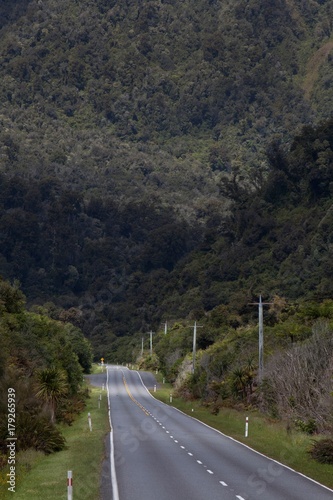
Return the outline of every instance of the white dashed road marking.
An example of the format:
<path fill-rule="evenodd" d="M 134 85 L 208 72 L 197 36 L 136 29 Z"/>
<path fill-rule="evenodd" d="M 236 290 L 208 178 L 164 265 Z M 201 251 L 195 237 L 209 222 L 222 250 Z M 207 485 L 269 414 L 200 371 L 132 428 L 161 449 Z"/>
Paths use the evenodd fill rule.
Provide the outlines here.
<path fill-rule="evenodd" d="M 166 427 L 156 418 L 151 414 L 149 414 L 162 428 L 166 433 L 171 435 L 169 437 L 174 440 L 174 442 L 178 444 L 178 440 L 175 439 L 173 435 L 170 434 L 170 431 L 166 430 Z M 203 465 L 203 462 L 199 460 L 195 460 L 198 464 L 203 466 L 210 475 L 214 475 L 213 471 L 207 468 L 207 465 Z M 228 487 L 227 483 L 223 481 L 219 481 L 220 484 L 224 487 Z M 241 496 L 236 494 L 236 498 L 239 500 L 246 500 Z M 186 450 L 186 446 L 180 445 L 180 449 Z M 192 453 L 188 451 L 187 454 L 191 457 L 193 457 L 193 453 Z"/>

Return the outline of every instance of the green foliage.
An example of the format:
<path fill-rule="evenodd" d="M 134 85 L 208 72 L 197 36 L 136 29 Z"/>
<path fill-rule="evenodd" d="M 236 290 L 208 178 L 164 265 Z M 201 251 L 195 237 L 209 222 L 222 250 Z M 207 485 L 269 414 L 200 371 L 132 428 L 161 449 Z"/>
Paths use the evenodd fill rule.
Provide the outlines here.
<path fill-rule="evenodd" d="M 1 279 L 0 286 L 3 292 L 2 296 L 7 298 L 3 302 L 6 306 L 0 313 L 0 346 L 2 370 L 0 374 L 0 449 L 6 451 L 8 433 L 7 422 L 7 394 L 9 387 L 15 396 L 16 433 L 19 450 L 31 448 L 49 453 L 63 449 L 65 442 L 60 431 L 54 424 L 56 415 L 59 421 L 71 423 L 77 413 L 84 408 L 84 396 L 81 392 L 83 368 L 80 364 L 80 357 L 84 361 L 86 370 L 90 369 L 91 348 L 80 330 L 72 325 L 53 320 L 45 315 L 28 312 L 23 307 L 24 297 L 17 284 L 11 285 Z"/>
<path fill-rule="evenodd" d="M 93 343 L 95 360 L 102 357 L 113 362 L 131 362 L 139 356 L 141 335 L 160 328 L 161 321 L 185 318 L 174 324 L 165 337 L 158 333 L 153 341 L 158 359 L 150 360 L 147 366 L 159 365 L 173 382 L 190 367 L 183 367 L 192 346 L 191 321 L 198 320 L 204 326 L 197 334 L 197 372 L 183 386 L 208 401 L 227 400 L 250 404 L 256 399 L 257 312 L 253 304 L 260 294 L 272 304 L 265 306 L 265 356 L 309 340 L 316 318 L 332 319 L 333 286 L 331 276 L 333 231 L 332 188 L 333 137 L 331 67 L 332 1 L 307 3 L 236 0 L 232 2 L 159 2 L 48 1 L 12 2 L 0 6 L 1 39 L 0 98 L 1 107 L 0 158 L 0 271 L 13 285 L 0 279 L 0 377 L 4 378 L 7 367 L 14 367 L 21 376 L 36 382 L 36 371 L 52 367 L 66 375 L 69 398 L 78 393 L 83 371 L 88 374 L 93 353 L 82 333 Z M 277 401 L 272 405 L 272 385 L 261 402 L 275 414 L 282 410 Z M 287 412 L 298 403 L 293 391 L 285 397 Z M 27 313 L 17 279 L 33 308 Z M 313 418 L 302 411 L 299 419 Z"/>
<path fill-rule="evenodd" d="M 312 446 L 309 452 L 312 458 L 316 460 L 321 463 L 333 464 L 333 439 L 329 438 L 318 440 L 313 442 Z"/>
<path fill-rule="evenodd" d="M 65 440 L 60 431 L 51 423 L 47 417 L 35 416 L 33 419 L 30 414 L 20 413 L 18 417 L 17 426 L 17 433 L 19 437 L 19 445 L 21 450 L 32 448 L 38 451 L 42 451 L 47 454 L 58 451 L 61 451 L 65 446 Z"/>
<path fill-rule="evenodd" d="M 158 359 L 156 355 L 152 354 L 152 355 L 147 356 L 140 359 L 139 364 L 139 369 L 141 370 L 154 371 L 159 368 L 159 363 Z"/>
<path fill-rule="evenodd" d="M 25 303 L 25 298 L 22 292 L 19 287 L 19 283 L 15 280 L 13 285 L 11 285 L 7 282 L 1 279 L 0 282 L 0 309 L 1 313 L 17 313 L 22 311 L 24 307 Z"/>
<path fill-rule="evenodd" d="M 306 65 L 329 40 L 333 29 L 328 21 L 332 16 L 332 1 L 296 5 L 292 4 L 239 0 L 227 3 L 196 1 L 158 3 L 148 0 L 143 7 L 138 1 L 107 5 L 103 2 L 47 0 L 41 4 L 37 2 L 11 2 L 0 6 L 2 55 L 0 97 L 4 127 L 0 137 L 2 168 L 9 172 L 55 175 L 69 186 L 79 185 L 85 190 L 122 193 L 125 186 L 127 196 L 152 194 L 162 187 L 170 201 L 197 207 L 205 203 L 205 194 L 215 192 L 215 175 L 241 164 L 258 165 L 257 156 L 262 161 L 265 147 L 275 137 L 289 138 L 296 128 L 315 119 L 328 118 L 333 98 L 330 82 L 331 58 L 322 58 L 314 70 Z M 310 72 L 315 75 L 310 91 L 303 93 L 301 87 Z M 201 200 L 188 199 L 193 187 Z M 30 204 L 40 201 L 32 198 Z"/>
<path fill-rule="evenodd" d="M 51 409 L 51 421 L 54 422 L 55 418 L 55 412 L 56 406 L 61 399 L 64 398 L 68 390 L 68 387 L 66 373 L 54 367 L 49 367 L 42 370 L 40 370 L 37 374 L 38 392 L 36 393 L 36 397 L 49 404 Z"/>
<path fill-rule="evenodd" d="M 76 395 L 70 398 L 60 400 L 56 408 L 56 419 L 69 425 L 72 425 L 75 420 L 80 413 L 82 413 L 86 406 L 86 400 L 89 394 L 80 392 Z"/>
<path fill-rule="evenodd" d="M 8 280 L 18 278 L 31 303 L 56 302 L 55 320 L 67 317 L 92 339 L 99 358 L 116 338 L 158 326 L 162 316 L 174 318 L 197 315 L 230 304 L 235 311 L 229 325 L 237 327 L 249 318 L 246 306 L 258 293 L 275 294 L 294 300 L 307 294 L 308 298 L 329 297 L 333 291 L 327 275 L 331 259 L 330 171 L 332 160 L 332 120 L 298 131 L 289 151 L 286 145 L 301 125 L 326 116 L 332 96 L 326 82 L 329 61 L 320 61 L 311 95 L 300 92 L 301 83 L 308 75 L 307 62 L 325 45 L 330 33 L 331 2 L 297 6 L 278 3 L 236 0 L 223 6 L 215 2 L 146 2 L 144 8 L 137 1 L 105 6 L 105 2 L 29 2 L 29 9 L 1 6 L 5 19 L 1 33 L 3 61 L 0 72 L 0 99 L 4 125 L 0 137 L 1 159 L 0 224 L 0 270 Z M 90 357 L 81 345 L 78 354 L 86 372 Z M 214 334 L 202 338 L 202 348 L 214 341 Z M 310 110 L 309 99 L 318 105 Z M 217 329 L 224 322 L 216 317 Z"/>
<path fill-rule="evenodd" d="M 296 419 L 294 423 L 296 428 L 310 435 L 315 434 L 317 431 L 317 424 L 315 420 L 313 419 L 309 419 L 308 421 L 304 422 L 304 421 L 300 419 Z"/>

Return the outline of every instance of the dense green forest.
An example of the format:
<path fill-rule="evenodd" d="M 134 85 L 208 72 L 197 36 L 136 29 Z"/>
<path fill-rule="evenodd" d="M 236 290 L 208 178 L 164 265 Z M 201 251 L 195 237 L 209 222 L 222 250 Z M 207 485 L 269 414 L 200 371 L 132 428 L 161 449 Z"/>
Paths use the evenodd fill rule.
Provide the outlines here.
<path fill-rule="evenodd" d="M 1 279 L 0 284 L 0 432 L 0 484 L 7 484 L 6 472 L 9 435 L 18 440 L 15 444 L 15 452 L 21 452 L 31 448 L 47 454 L 64 448 L 65 441 L 59 429 L 55 424 L 59 422 L 72 423 L 76 415 L 84 409 L 87 395 L 82 388 L 83 373 L 89 373 L 92 360 L 92 352 L 90 344 L 84 337 L 81 330 L 69 322 L 52 320 L 40 311 L 26 311 L 25 298 L 17 283 L 10 284 Z"/>
<path fill-rule="evenodd" d="M 201 398 L 217 412 L 219 404 L 253 404 L 275 415 L 286 416 L 322 430 L 330 427 L 332 382 L 329 378 L 332 321 L 333 133 L 332 39 L 333 0 L 212 0 L 159 1 L 71 0 L 0 0 L 0 270 L 2 287 L 26 297 L 27 309 L 1 311 L 5 331 L 11 321 L 18 340 L 22 331 L 23 353 L 32 374 L 42 358 L 37 339 L 31 351 L 25 346 L 25 335 L 33 335 L 40 321 L 62 338 L 84 335 L 91 342 L 95 359 L 103 357 L 112 362 L 133 362 L 140 356 L 141 338 L 154 330 L 154 356 L 141 355 L 141 367 L 161 368 L 184 395 Z M 301 393 L 300 385 L 285 387 L 278 376 L 279 352 L 289 352 L 289 360 L 296 348 L 301 370 L 310 364 L 316 367 L 316 396 Z M 257 385 L 257 309 L 253 306 L 260 294 L 269 305 L 265 306 L 267 379 L 260 391 Z M 196 372 L 190 376 L 191 326 L 197 320 L 203 327 L 198 334 L 198 363 Z M 58 359 L 54 371 L 67 369 L 54 344 L 44 348 L 48 357 Z M 90 363 L 74 351 L 76 374 Z M 16 356 L 5 344 L 3 366 L 8 368 Z M 309 369 L 307 381 L 313 381 L 315 373 Z M 324 369 L 316 362 L 326 356 Z M 284 366 L 292 379 L 292 366 Z M 313 405 L 302 406 L 302 397 Z M 72 395 L 80 389 L 73 382 Z M 165 337 L 163 330 L 166 321 L 169 329 Z"/>
<path fill-rule="evenodd" d="M 26 177 L 57 176 L 66 187 L 77 188 L 87 193 L 111 194 L 120 199 L 156 194 L 162 203 L 170 203 L 188 216 L 203 217 L 205 211 L 224 210 L 225 206 L 215 189 L 222 173 L 238 168 L 255 172 L 266 167 L 265 149 L 272 140 L 287 142 L 301 126 L 329 117 L 333 98 L 331 80 L 332 76 L 331 37 L 332 1 L 243 0 L 133 1 L 17 0 L 12 2 L 0 1 L 1 36 L 0 97 L 1 106 L 0 169 L 11 176 L 14 172 Z"/>

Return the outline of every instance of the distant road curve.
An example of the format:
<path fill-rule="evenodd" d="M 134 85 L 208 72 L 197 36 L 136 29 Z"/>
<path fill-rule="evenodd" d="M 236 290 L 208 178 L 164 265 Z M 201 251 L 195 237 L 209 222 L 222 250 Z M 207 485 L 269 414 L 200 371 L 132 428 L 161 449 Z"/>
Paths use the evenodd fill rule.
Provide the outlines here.
<path fill-rule="evenodd" d="M 107 381 L 112 429 L 110 436 L 111 450 L 110 491 L 104 492 L 103 499 L 122 500 L 311 500 L 333 500 L 333 491 L 230 438 L 204 424 L 153 398 L 144 384 L 140 373 L 116 366 L 107 366 Z M 153 383 L 153 375 L 143 374 L 144 381 L 151 387 Z M 286 449 L 286 454 L 293 451 Z"/>

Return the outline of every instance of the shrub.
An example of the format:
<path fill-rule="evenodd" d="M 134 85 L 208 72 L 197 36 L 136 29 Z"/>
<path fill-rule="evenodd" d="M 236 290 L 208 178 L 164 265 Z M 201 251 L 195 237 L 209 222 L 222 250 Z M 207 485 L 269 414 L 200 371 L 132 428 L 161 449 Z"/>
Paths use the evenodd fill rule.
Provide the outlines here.
<path fill-rule="evenodd" d="M 31 448 L 48 454 L 56 451 L 60 451 L 65 448 L 65 439 L 53 423 L 51 423 L 47 417 L 41 417 L 22 412 L 18 417 L 17 426 L 17 432 L 20 437 L 19 444 L 19 451 Z"/>
<path fill-rule="evenodd" d="M 306 421 L 304 421 L 300 419 L 296 419 L 295 422 L 295 426 L 301 431 L 311 435 L 316 433 L 317 431 L 317 425 L 315 420 L 314 419 L 310 419 Z"/>
<path fill-rule="evenodd" d="M 321 463 L 329 464 L 333 464 L 333 438 L 327 438 L 319 441 L 314 441 L 311 448 L 309 452 L 313 459 L 314 459 Z"/>
<path fill-rule="evenodd" d="M 88 396 L 87 393 L 82 392 L 82 393 L 76 395 L 69 399 L 64 399 L 60 404 L 56 412 L 56 416 L 57 420 L 70 425 L 74 422 L 76 416 L 83 412 L 86 405 L 86 400 Z"/>

